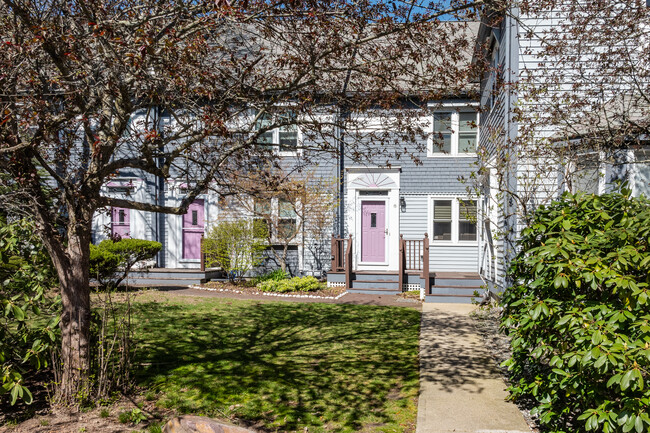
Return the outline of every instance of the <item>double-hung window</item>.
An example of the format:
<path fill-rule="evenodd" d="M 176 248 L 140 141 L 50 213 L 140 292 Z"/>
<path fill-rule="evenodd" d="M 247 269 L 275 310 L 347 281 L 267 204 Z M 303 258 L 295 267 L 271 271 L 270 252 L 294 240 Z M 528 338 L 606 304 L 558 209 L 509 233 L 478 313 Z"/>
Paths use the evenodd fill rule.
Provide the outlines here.
<path fill-rule="evenodd" d="M 432 207 L 431 231 L 433 235 L 432 238 L 433 243 L 454 243 L 473 242 L 477 241 L 477 200 L 453 198 L 434 198 L 431 203 Z"/>
<path fill-rule="evenodd" d="M 254 203 L 253 212 L 254 214 L 253 219 L 256 223 L 264 225 L 269 235 L 271 234 L 272 203 L 269 199 L 255 199 Z"/>
<path fill-rule="evenodd" d="M 452 224 L 453 220 L 452 215 L 452 200 L 434 200 L 433 205 L 433 240 L 444 241 L 452 241 Z"/>
<path fill-rule="evenodd" d="M 605 174 L 600 159 L 601 157 L 598 152 L 580 154 L 576 160 L 574 172 L 572 176 L 572 188 L 575 193 L 579 191 L 591 194 L 599 194 L 604 192 L 604 181 Z"/>
<path fill-rule="evenodd" d="M 458 241 L 477 241 L 477 200 L 459 200 L 458 232 Z"/>
<path fill-rule="evenodd" d="M 296 237 L 297 221 L 296 203 L 284 198 L 272 198 L 270 199 L 255 199 L 253 210 L 253 219 L 265 225 L 268 233 L 269 238 L 279 242 L 290 241 Z"/>
<path fill-rule="evenodd" d="M 296 236 L 297 219 L 297 215 L 294 202 L 281 198 L 278 201 L 278 236 L 284 239 L 290 239 Z"/>
<path fill-rule="evenodd" d="M 585 152 L 576 154 L 575 162 L 566 165 L 566 176 L 572 192 L 582 192 L 590 194 L 603 194 L 607 192 L 618 190 L 625 183 L 635 197 L 641 194 L 649 195 L 650 189 L 650 145 L 639 149 L 623 149 L 607 152 Z"/>
<path fill-rule="evenodd" d="M 478 140 L 478 114 L 473 111 L 442 111 L 433 113 L 432 132 L 428 147 L 428 157 L 443 156 L 466 156 L 475 154 Z"/>
<path fill-rule="evenodd" d="M 271 114 L 266 113 L 258 117 L 255 127 L 258 132 L 257 145 L 268 147 L 284 156 L 294 155 L 298 152 L 299 144 L 299 132 L 296 123 L 296 113 L 290 110 L 286 110 L 274 118 Z M 272 128 L 273 125 L 280 125 L 275 127 Z"/>

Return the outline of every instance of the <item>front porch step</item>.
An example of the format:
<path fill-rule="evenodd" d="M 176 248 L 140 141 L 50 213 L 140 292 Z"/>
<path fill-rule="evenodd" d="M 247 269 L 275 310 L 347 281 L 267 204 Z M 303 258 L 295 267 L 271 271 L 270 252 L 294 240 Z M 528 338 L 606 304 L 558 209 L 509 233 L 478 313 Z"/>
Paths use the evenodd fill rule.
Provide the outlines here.
<path fill-rule="evenodd" d="M 472 299 L 476 298 L 475 292 L 483 293 L 483 281 L 477 273 L 465 272 L 444 272 L 434 271 L 435 276 L 429 292 L 425 296 L 425 302 L 465 303 L 471 303 Z"/>
<path fill-rule="evenodd" d="M 186 278 L 187 279 L 171 278 L 157 279 L 149 278 L 129 278 L 128 283 L 129 285 L 136 286 L 161 287 L 159 286 L 188 286 L 203 283 L 207 281 L 204 279 Z M 122 283 L 126 285 L 126 281 Z"/>
<path fill-rule="evenodd" d="M 431 288 L 431 294 L 439 295 L 443 295 L 466 296 L 473 297 L 475 292 L 482 293 L 483 289 L 479 286 L 455 286 L 447 285 L 443 286 L 439 285 L 432 285 Z"/>
<path fill-rule="evenodd" d="M 362 288 L 364 289 L 355 288 L 346 290 L 350 293 L 366 294 L 385 295 L 396 295 L 402 292 L 394 289 L 379 287 L 373 287 L 369 288 Z"/>
<path fill-rule="evenodd" d="M 375 280 L 353 280 L 351 289 L 370 289 L 378 287 L 385 289 L 392 289 L 396 291 L 399 289 L 399 280 L 381 280 L 377 279 Z"/>
<path fill-rule="evenodd" d="M 200 284 L 219 277 L 222 273 L 220 269 L 211 268 L 204 271 L 197 269 L 159 268 L 153 268 L 145 270 L 139 270 L 130 272 L 128 280 L 128 285 L 141 286 L 187 286 L 195 284 Z M 123 284 L 127 284 L 126 280 Z"/>
<path fill-rule="evenodd" d="M 352 273 L 352 279 L 360 281 L 388 281 L 399 282 L 399 277 L 396 272 L 358 271 Z"/>
<path fill-rule="evenodd" d="M 435 280 L 434 285 L 439 286 L 452 286 L 456 287 L 461 286 L 466 286 L 475 287 L 483 285 L 483 281 L 477 273 L 459 272 L 439 272 L 435 271 L 433 273 Z"/>

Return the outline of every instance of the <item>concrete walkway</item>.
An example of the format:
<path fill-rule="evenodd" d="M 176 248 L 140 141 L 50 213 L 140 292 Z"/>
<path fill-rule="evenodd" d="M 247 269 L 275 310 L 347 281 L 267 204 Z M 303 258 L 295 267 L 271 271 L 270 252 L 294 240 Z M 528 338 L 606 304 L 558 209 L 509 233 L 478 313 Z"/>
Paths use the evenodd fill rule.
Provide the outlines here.
<path fill-rule="evenodd" d="M 513 404 L 504 400 L 507 396 L 506 386 L 493 360 L 486 349 L 480 336 L 475 332 L 468 314 L 476 306 L 463 304 L 438 304 L 424 303 L 422 307 L 422 324 L 420 342 L 420 391 L 416 433 L 515 433 L 531 431 L 518 408 Z"/>

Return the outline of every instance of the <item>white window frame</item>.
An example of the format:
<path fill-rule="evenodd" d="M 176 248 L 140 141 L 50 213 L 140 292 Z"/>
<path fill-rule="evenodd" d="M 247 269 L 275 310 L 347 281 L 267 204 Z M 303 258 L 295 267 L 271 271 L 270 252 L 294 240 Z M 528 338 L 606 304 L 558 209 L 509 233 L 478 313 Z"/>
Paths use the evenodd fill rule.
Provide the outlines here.
<path fill-rule="evenodd" d="M 279 227 L 279 223 L 281 219 L 290 219 L 288 218 L 281 218 L 280 213 L 280 197 L 273 197 L 269 199 L 270 205 L 269 215 L 272 220 L 272 226 L 268 229 L 274 229 Z M 296 227 L 300 227 L 301 222 L 300 215 L 301 204 L 299 200 L 296 202 L 295 209 L 296 213 L 294 218 Z M 251 220 L 260 219 L 264 218 L 255 212 L 255 198 L 251 198 L 252 204 L 250 215 Z M 300 231 L 287 245 L 300 245 L 302 242 L 302 234 Z M 270 238 L 273 246 L 284 244 L 278 240 L 277 233 L 272 233 Z"/>
<path fill-rule="evenodd" d="M 460 113 L 472 113 L 476 114 L 476 145 L 478 148 L 479 142 L 479 129 L 480 113 L 470 107 L 463 107 L 443 107 L 435 110 L 431 116 L 430 127 L 430 133 L 427 145 L 427 157 L 434 158 L 465 157 L 476 157 L 478 152 L 459 152 L 460 122 Z M 435 122 L 434 115 L 444 113 L 451 113 L 451 152 L 447 153 L 439 151 L 436 142 L 437 138 L 437 131 L 434 131 Z"/>
<path fill-rule="evenodd" d="M 601 195 L 605 193 L 607 181 L 606 176 L 606 166 L 603 161 L 605 158 L 605 153 L 597 151 L 580 153 L 577 157 L 583 157 L 586 155 L 592 155 L 596 156 L 597 166 L 595 169 L 598 183 L 596 187 L 597 191 L 596 194 Z M 576 161 L 571 161 L 567 166 L 566 170 L 569 171 L 565 174 L 572 176 L 571 193 L 577 193 L 578 191 L 576 184 L 578 169 Z"/>
<path fill-rule="evenodd" d="M 577 159 L 588 155 L 592 155 L 597 157 L 597 162 L 596 173 L 597 177 L 596 194 L 601 195 L 607 193 L 611 188 L 615 179 L 613 179 L 610 171 L 615 165 L 607 161 L 607 156 L 604 151 L 588 151 L 578 154 Z M 625 161 L 620 163 L 624 168 L 627 177 L 628 187 L 632 187 L 635 183 L 636 167 L 635 169 L 636 154 L 634 150 L 628 149 L 621 154 Z M 572 176 L 572 183 L 570 193 L 576 193 L 579 191 L 575 183 L 577 171 L 577 161 L 571 161 L 566 168 L 567 172 L 564 176 Z"/>
<path fill-rule="evenodd" d="M 273 152 L 280 156 L 297 156 L 302 154 L 302 146 L 303 138 L 301 129 L 298 124 L 294 125 L 280 126 L 270 129 L 266 132 L 272 133 L 272 142 L 268 146 L 273 148 Z M 280 142 L 280 133 L 283 128 L 286 128 L 290 126 L 294 126 L 296 129 L 296 145 L 295 150 L 291 151 L 281 151 Z M 253 125 L 255 126 L 255 131 L 258 131 L 257 125 Z M 288 111 L 292 107 L 287 106 Z"/>
<path fill-rule="evenodd" d="M 430 236 L 432 246 L 469 246 L 478 245 L 479 237 L 479 197 L 474 197 L 451 195 L 430 195 L 428 202 L 428 232 Z M 452 205 L 451 238 L 451 240 L 437 240 L 433 239 L 434 202 L 438 200 L 450 200 Z M 467 201 L 471 200 L 477 202 L 477 213 L 476 217 L 477 231 L 477 240 L 459 240 L 460 208 L 460 200 Z"/>
<path fill-rule="evenodd" d="M 649 152 L 650 156 L 650 146 L 645 145 L 640 149 L 638 154 L 636 150 L 630 150 L 629 158 L 630 164 L 631 165 L 630 170 L 629 183 L 631 187 L 633 196 L 638 197 L 641 193 L 648 194 L 650 197 L 650 192 L 646 189 L 640 189 L 637 184 L 637 177 L 640 176 L 640 169 L 641 163 L 639 163 L 639 159 L 642 153 Z M 650 165 L 650 162 L 647 162 L 642 165 Z"/>

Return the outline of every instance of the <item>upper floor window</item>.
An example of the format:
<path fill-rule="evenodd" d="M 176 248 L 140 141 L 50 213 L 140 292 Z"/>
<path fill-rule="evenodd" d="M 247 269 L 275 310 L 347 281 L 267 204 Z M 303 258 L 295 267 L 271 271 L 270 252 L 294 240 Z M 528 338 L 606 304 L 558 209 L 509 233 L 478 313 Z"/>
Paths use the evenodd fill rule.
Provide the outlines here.
<path fill-rule="evenodd" d="M 478 140 L 478 113 L 471 111 L 451 111 L 449 112 L 436 112 L 433 116 L 431 140 L 429 140 L 428 153 L 428 157 L 437 156 L 462 156 L 475 154 Z"/>
<path fill-rule="evenodd" d="M 268 128 L 266 131 L 260 133 L 257 140 L 258 144 L 264 146 L 270 146 L 281 155 L 296 155 L 299 146 L 298 131 L 298 126 L 294 123 L 297 115 L 292 111 L 287 111 L 277 116 L 275 123 L 271 114 L 264 114 L 258 118 L 255 126 L 257 130 Z M 273 124 L 280 124 L 281 126 L 270 128 Z"/>

